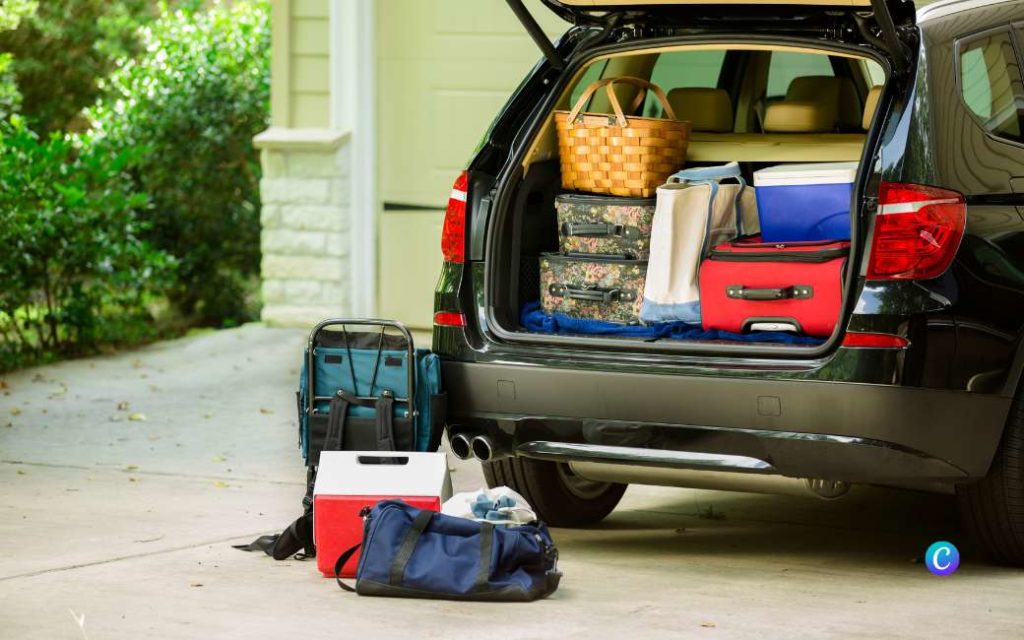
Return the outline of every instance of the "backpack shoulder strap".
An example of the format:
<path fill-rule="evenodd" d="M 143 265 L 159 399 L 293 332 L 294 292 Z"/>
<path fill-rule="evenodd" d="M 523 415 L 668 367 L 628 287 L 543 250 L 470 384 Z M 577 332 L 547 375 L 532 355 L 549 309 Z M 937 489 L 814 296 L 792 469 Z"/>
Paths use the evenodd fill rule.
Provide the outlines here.
<path fill-rule="evenodd" d="M 386 390 L 376 399 L 376 428 L 377 450 L 382 451 L 396 451 L 394 432 L 393 417 L 394 396 L 390 391 Z"/>

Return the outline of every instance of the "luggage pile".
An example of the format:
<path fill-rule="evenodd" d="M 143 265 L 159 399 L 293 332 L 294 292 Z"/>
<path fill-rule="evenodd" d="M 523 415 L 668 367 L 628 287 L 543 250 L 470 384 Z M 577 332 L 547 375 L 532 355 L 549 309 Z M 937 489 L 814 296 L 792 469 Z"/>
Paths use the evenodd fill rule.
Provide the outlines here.
<path fill-rule="evenodd" d="M 561 252 L 540 256 L 541 302 L 544 312 L 625 324 L 639 323 L 650 250 L 655 206 L 654 192 L 685 162 L 690 123 L 678 121 L 662 88 L 638 78 L 621 77 L 598 80 L 586 88 L 570 112 L 556 112 L 563 189 L 586 193 L 567 192 L 555 198 Z M 660 101 L 665 118 L 626 117 L 614 90 L 617 84 L 629 84 L 639 88 L 630 113 L 636 112 L 649 90 Z M 614 115 L 582 112 L 596 91 L 604 88 Z"/>
<path fill-rule="evenodd" d="M 625 327 L 680 324 L 753 337 L 779 334 L 828 338 L 838 321 L 842 303 L 842 285 L 850 239 L 850 202 L 858 163 L 831 163 L 775 166 L 753 171 L 753 187 L 747 185 L 738 163 L 683 169 L 690 123 L 678 121 L 660 87 L 636 78 L 602 79 L 588 86 L 570 112 L 555 112 L 564 192 L 555 199 L 560 251 L 540 255 L 540 308 L 547 316 L 566 318 L 585 332 L 608 334 L 608 323 Z M 629 113 L 635 113 L 650 91 L 662 104 L 663 118 L 626 117 L 613 89 L 618 82 L 640 87 Z M 605 88 L 612 114 L 583 113 L 584 107 L 599 88 Z"/>
<path fill-rule="evenodd" d="M 545 598 L 557 589 L 562 575 L 557 566 L 558 552 L 545 526 L 521 496 L 506 488 L 497 488 L 492 495 L 460 494 L 453 497 L 446 453 L 438 451 L 447 408 L 438 355 L 415 347 L 409 330 L 397 322 L 369 319 L 328 319 L 316 325 L 309 338 L 299 382 L 298 399 L 299 446 L 308 469 L 303 514 L 280 534 L 266 535 L 234 548 L 252 552 L 261 551 L 277 560 L 316 558 L 317 568 L 324 577 L 334 577 L 341 588 L 361 595 L 522 602 Z M 356 578 L 354 587 L 341 579 Z"/>

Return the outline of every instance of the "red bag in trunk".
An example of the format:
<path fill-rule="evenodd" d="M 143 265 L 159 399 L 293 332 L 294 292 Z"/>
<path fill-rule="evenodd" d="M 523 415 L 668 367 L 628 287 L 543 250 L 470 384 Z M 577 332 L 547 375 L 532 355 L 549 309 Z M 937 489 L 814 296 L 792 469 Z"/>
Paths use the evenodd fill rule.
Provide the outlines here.
<path fill-rule="evenodd" d="M 699 277 L 702 323 L 705 330 L 721 330 L 741 333 L 760 330 L 794 330 L 810 336 L 827 337 L 831 335 L 838 320 L 842 303 L 843 274 L 850 243 L 845 241 L 766 243 L 757 235 L 717 245 L 702 263 Z"/>

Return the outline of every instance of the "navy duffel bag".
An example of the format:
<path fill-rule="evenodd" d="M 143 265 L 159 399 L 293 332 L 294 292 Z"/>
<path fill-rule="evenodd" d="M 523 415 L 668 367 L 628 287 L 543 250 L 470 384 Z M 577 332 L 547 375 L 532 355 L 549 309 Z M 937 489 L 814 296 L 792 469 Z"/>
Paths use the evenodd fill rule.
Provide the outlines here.
<path fill-rule="evenodd" d="M 543 523 L 506 528 L 415 508 L 400 500 L 381 501 L 364 516 L 364 535 L 362 544 L 348 550 L 339 557 L 335 566 L 336 578 L 349 558 L 362 546 L 354 588 L 337 579 L 341 588 L 363 595 L 487 601 L 530 601 L 546 597 L 557 589 L 561 576 L 557 568 L 557 551 Z"/>

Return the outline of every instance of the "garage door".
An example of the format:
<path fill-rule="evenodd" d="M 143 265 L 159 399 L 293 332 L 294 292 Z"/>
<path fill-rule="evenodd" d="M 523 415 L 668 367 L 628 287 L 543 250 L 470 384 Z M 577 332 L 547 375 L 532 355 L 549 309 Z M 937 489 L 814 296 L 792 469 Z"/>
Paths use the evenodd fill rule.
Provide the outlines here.
<path fill-rule="evenodd" d="M 425 328 L 430 326 L 434 288 L 441 263 L 439 241 L 444 208 L 451 185 L 500 107 L 541 55 L 502 0 L 384 0 L 377 4 L 379 185 L 382 203 L 379 256 L 379 314 Z M 535 0 L 525 3 L 553 38 L 567 27 Z"/>

